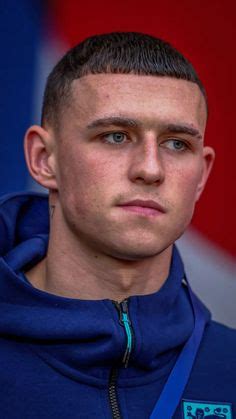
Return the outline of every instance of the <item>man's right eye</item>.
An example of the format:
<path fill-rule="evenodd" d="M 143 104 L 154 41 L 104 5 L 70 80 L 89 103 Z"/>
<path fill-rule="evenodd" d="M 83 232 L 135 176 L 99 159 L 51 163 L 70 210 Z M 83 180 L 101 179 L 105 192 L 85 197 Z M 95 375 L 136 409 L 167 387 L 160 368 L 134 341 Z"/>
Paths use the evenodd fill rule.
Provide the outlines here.
<path fill-rule="evenodd" d="M 116 145 L 123 144 L 126 140 L 127 142 L 127 135 L 125 133 L 121 132 L 115 132 L 111 133 L 105 134 L 102 136 L 103 141 L 110 144 L 118 144 Z"/>

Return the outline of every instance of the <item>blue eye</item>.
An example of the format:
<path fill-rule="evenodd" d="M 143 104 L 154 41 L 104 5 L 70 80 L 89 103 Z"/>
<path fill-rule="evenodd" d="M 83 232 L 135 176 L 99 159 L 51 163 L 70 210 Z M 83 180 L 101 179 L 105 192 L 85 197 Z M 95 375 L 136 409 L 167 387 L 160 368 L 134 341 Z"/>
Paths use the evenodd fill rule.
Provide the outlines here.
<path fill-rule="evenodd" d="M 176 151 L 184 151 L 188 148 L 187 144 L 184 141 L 176 139 L 171 139 L 164 142 L 164 146 L 165 146 L 170 149 Z"/>
<path fill-rule="evenodd" d="M 113 133 L 105 134 L 103 137 L 105 141 L 106 142 L 110 144 L 122 144 L 127 138 L 126 134 L 125 134 L 121 132 L 115 132 Z"/>

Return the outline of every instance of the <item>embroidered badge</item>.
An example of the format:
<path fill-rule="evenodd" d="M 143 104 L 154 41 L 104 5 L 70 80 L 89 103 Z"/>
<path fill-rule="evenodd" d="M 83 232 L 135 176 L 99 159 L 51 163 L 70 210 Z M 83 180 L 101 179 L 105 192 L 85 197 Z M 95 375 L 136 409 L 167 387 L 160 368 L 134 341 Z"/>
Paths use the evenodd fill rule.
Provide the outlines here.
<path fill-rule="evenodd" d="M 182 400 L 183 414 L 183 419 L 233 419 L 232 412 L 231 404 L 226 403 L 210 402 L 202 402 L 198 401 Z"/>

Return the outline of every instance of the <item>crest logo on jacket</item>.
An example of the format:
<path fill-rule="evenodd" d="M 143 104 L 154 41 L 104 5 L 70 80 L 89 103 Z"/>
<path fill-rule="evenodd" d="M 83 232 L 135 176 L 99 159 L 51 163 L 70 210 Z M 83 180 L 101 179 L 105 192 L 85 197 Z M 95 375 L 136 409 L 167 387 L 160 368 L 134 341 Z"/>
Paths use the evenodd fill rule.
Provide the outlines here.
<path fill-rule="evenodd" d="M 232 412 L 231 403 L 205 402 L 184 400 L 182 401 L 183 415 L 183 419 L 233 419 Z"/>

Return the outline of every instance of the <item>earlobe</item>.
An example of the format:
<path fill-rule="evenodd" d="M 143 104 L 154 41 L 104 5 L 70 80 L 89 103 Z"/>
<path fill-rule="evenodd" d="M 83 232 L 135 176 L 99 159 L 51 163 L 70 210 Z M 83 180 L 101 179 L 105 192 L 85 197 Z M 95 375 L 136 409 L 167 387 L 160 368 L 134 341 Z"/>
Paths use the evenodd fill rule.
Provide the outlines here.
<path fill-rule="evenodd" d="M 24 147 L 26 162 L 30 173 L 33 178 L 42 186 L 50 190 L 57 189 L 57 186 L 55 172 L 55 156 L 53 144 L 53 139 L 49 132 L 40 126 L 34 125 L 28 129 L 25 135 L 24 143 Z"/>
<path fill-rule="evenodd" d="M 203 163 L 201 179 L 198 185 L 196 197 L 196 201 L 198 201 L 204 189 L 212 169 L 215 158 L 215 153 L 212 147 L 205 146 L 203 150 Z"/>

